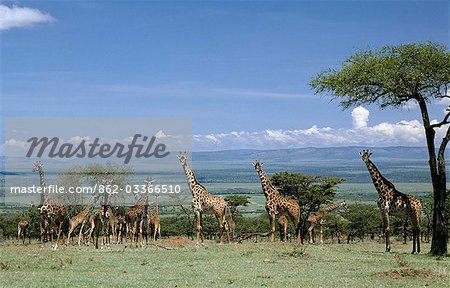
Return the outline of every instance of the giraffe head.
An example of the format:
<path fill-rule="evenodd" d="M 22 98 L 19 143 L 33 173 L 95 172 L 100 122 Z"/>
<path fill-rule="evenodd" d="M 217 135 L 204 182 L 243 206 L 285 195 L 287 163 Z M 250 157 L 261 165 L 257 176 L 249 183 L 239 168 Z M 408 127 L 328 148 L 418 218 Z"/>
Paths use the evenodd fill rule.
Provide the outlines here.
<path fill-rule="evenodd" d="M 348 206 L 347 205 L 345 200 L 341 202 L 340 205 L 340 206 L 344 207 Z"/>
<path fill-rule="evenodd" d="M 360 156 L 361 156 L 363 161 L 366 163 L 368 162 L 370 157 L 373 154 L 368 151 L 370 150 L 363 150 L 360 152 Z"/>
<path fill-rule="evenodd" d="M 43 165 L 38 159 L 33 165 L 32 172 L 38 172 L 42 170 L 43 169 Z"/>
<path fill-rule="evenodd" d="M 251 164 L 254 166 L 255 170 L 260 171 L 262 170 L 262 165 L 263 165 L 262 161 L 261 163 L 257 160 L 256 160 Z"/>
<path fill-rule="evenodd" d="M 187 152 L 180 152 L 178 156 L 177 154 L 177 158 L 179 159 L 181 166 L 183 166 L 183 168 L 186 164 L 187 166 L 187 161 L 188 157 Z"/>

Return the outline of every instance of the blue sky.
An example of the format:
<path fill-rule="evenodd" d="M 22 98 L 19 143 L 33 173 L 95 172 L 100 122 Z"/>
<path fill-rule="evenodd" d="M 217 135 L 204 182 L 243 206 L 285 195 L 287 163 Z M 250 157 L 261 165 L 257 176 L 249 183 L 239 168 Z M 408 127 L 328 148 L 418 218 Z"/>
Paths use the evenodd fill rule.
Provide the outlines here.
<path fill-rule="evenodd" d="M 314 95 L 308 85 L 311 78 L 322 69 L 333 67 L 357 50 L 410 42 L 431 41 L 449 45 L 449 1 L 176 1 L 2 1 L 0 7 L 14 19 L 0 25 L 1 49 L 2 117 L 43 116 L 95 117 L 180 116 L 192 118 L 195 149 L 202 150 L 245 148 L 280 148 L 310 146 L 364 145 L 423 145 L 418 112 L 414 105 L 404 109 L 379 111 L 375 106 L 343 111 L 327 97 Z M 439 120 L 448 102 L 433 108 L 432 114 Z M 20 14 L 9 12 L 26 8 L 36 9 Z"/>

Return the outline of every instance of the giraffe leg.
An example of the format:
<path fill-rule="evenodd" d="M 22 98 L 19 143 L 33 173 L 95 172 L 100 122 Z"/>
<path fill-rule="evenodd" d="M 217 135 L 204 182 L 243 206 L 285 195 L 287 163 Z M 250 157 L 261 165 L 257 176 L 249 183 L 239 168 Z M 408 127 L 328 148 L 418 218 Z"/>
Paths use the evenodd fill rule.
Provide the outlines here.
<path fill-rule="evenodd" d="M 137 219 L 134 223 L 134 231 L 135 247 L 138 247 L 139 245 L 139 237 L 138 224 Z"/>
<path fill-rule="evenodd" d="M 204 242 L 205 236 L 203 228 L 204 227 L 203 222 L 203 216 L 202 218 L 203 214 L 201 212 L 200 215 L 200 233 L 202 245 Z"/>
<path fill-rule="evenodd" d="M 223 232 L 228 228 L 226 228 L 227 226 L 225 220 L 225 214 L 219 215 L 220 214 L 216 214 L 216 219 L 218 223 L 219 233 L 219 242 L 222 243 L 223 243 L 223 238 L 222 240 L 223 234 Z M 229 233 L 227 236 L 229 243 Z"/>
<path fill-rule="evenodd" d="M 128 237 L 131 233 L 130 228 L 130 223 L 125 223 L 125 248 L 127 247 L 128 243 Z"/>
<path fill-rule="evenodd" d="M 100 228 L 99 230 L 98 224 L 95 230 L 95 233 L 94 237 L 95 237 L 94 241 L 95 249 L 98 249 L 98 240 L 99 234 Z"/>
<path fill-rule="evenodd" d="M 71 222 L 69 229 L 69 231 L 67 237 L 67 241 L 66 245 L 70 242 L 72 242 L 73 245 L 73 238 L 71 241 L 71 235 L 73 232 L 75 228 L 76 227 L 72 227 L 74 226 Z"/>
<path fill-rule="evenodd" d="M 382 216 L 383 220 L 383 225 L 385 237 L 385 252 L 390 252 L 391 247 L 390 246 L 390 232 L 389 215 L 386 213 L 385 212 Z"/>
<path fill-rule="evenodd" d="M 40 227 L 40 237 L 41 247 L 43 247 L 44 243 L 44 237 L 45 231 L 44 224 L 41 218 Z"/>
<path fill-rule="evenodd" d="M 311 222 L 308 228 L 309 242 L 311 244 L 313 244 L 313 238 L 314 224 L 312 223 Z"/>
<path fill-rule="evenodd" d="M 61 221 L 58 226 L 56 233 L 57 234 L 56 241 L 52 248 L 53 250 L 57 250 L 58 248 L 58 246 L 59 242 L 62 229 L 62 223 L 63 225 L 62 221 Z"/>
<path fill-rule="evenodd" d="M 78 241 L 78 246 L 79 246 L 81 245 L 82 233 L 85 223 L 85 221 L 83 221 L 80 229 Z"/>
<path fill-rule="evenodd" d="M 413 233 L 413 250 L 412 250 L 411 254 L 420 253 L 420 227 L 419 216 L 415 213 L 410 213 L 410 218 L 409 216 L 412 225 Z"/>
<path fill-rule="evenodd" d="M 320 244 L 323 244 L 323 224 L 320 224 Z"/>
<path fill-rule="evenodd" d="M 91 226 L 89 232 L 87 241 L 86 245 L 89 246 L 91 240 L 92 234 L 94 231 L 96 224 L 95 226 L 95 221 L 91 221 Z M 95 233 L 94 236 L 95 238 Z"/>
<path fill-rule="evenodd" d="M 301 245 L 302 244 L 301 229 L 300 216 L 300 212 L 297 216 L 293 218 L 293 222 L 295 226 L 296 239 L 296 243 L 297 245 Z"/>
<path fill-rule="evenodd" d="M 196 211 L 195 214 L 196 232 L 197 241 L 196 244 L 199 245 L 199 240 L 201 235 L 202 244 L 203 243 L 203 239 L 201 223 L 201 216 L 200 212 Z"/>
<path fill-rule="evenodd" d="M 270 219 L 271 233 L 271 242 L 275 242 L 275 230 L 276 230 L 275 226 L 276 218 L 275 220 L 275 215 L 270 215 Z"/>

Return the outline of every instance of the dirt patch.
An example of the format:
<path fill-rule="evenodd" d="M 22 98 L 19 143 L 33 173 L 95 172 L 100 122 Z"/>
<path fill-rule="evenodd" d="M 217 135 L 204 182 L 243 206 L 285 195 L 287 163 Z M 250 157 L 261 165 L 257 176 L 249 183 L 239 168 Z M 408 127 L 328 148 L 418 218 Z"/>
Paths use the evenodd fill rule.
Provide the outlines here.
<path fill-rule="evenodd" d="M 406 268 L 400 268 L 402 269 L 397 269 L 389 270 L 384 272 L 374 273 L 376 274 L 374 275 L 381 276 L 393 279 L 414 278 L 428 278 L 437 277 L 438 275 L 429 270 L 423 269 Z"/>
<path fill-rule="evenodd" d="M 177 243 L 190 243 L 194 241 L 190 239 L 189 238 L 177 236 L 172 236 L 168 238 L 169 243 L 170 242 Z"/>

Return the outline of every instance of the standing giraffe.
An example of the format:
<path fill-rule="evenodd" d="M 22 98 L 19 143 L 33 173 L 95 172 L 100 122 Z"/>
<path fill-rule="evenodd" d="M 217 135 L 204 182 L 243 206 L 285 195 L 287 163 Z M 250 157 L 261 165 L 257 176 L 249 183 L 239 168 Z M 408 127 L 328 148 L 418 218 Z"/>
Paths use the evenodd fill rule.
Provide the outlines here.
<path fill-rule="evenodd" d="M 284 215 L 280 215 L 278 221 L 280 232 L 280 240 L 283 242 L 287 242 L 287 234 L 288 222 L 287 217 L 283 214 Z"/>
<path fill-rule="evenodd" d="M 55 229 L 57 234 L 56 243 L 52 244 L 51 246 L 53 250 L 57 250 L 59 241 L 62 231 L 62 227 L 65 219 L 67 215 L 67 212 L 65 208 L 62 204 L 52 201 L 50 194 L 45 192 L 45 179 L 43 167 L 42 163 L 40 161 L 36 161 L 33 166 L 33 172 L 39 172 L 40 179 L 41 197 L 42 206 L 39 208 L 41 217 L 40 229 L 41 235 L 41 245 L 43 245 L 44 240 L 44 236 L 51 228 Z"/>
<path fill-rule="evenodd" d="M 77 227 L 81 224 L 80 232 L 79 233 L 78 245 L 79 247 L 81 243 L 82 233 L 84 226 L 87 220 L 87 216 L 91 210 L 96 201 L 97 201 L 100 194 L 93 196 L 88 203 L 81 212 L 74 216 L 70 219 L 68 237 L 67 235 L 67 240 L 69 243 L 71 235 L 76 228 Z"/>
<path fill-rule="evenodd" d="M 24 244 L 25 242 L 25 238 L 27 235 L 28 233 L 29 243 L 31 243 L 31 240 L 29 228 L 29 222 L 26 220 L 20 220 L 18 224 L 18 240 L 22 239 L 22 243 Z"/>
<path fill-rule="evenodd" d="M 40 186 L 39 186 L 41 190 L 40 197 L 40 204 L 38 209 L 41 210 L 40 209 L 45 203 L 49 203 L 50 199 L 48 193 L 45 193 L 45 186 L 46 188 L 45 179 L 45 174 L 43 165 L 40 161 L 36 161 L 33 165 L 32 170 L 34 172 L 38 172 L 39 176 Z M 42 246 L 45 240 L 46 242 L 49 235 L 48 230 L 49 232 L 49 225 L 47 217 L 46 218 L 44 213 L 40 213 L 40 236 L 41 244 Z"/>
<path fill-rule="evenodd" d="M 108 232 L 109 230 L 109 215 L 110 217 L 109 205 L 103 205 L 97 209 L 94 214 L 91 215 L 89 219 L 90 227 L 87 239 L 86 245 L 89 246 L 93 232 L 95 237 L 92 239 L 94 244 L 95 248 L 98 249 L 98 238 L 102 235 L 102 241 L 101 243 L 102 247 L 106 244 L 108 248 L 110 244 L 110 237 Z"/>
<path fill-rule="evenodd" d="M 222 242 L 223 231 L 226 232 L 228 242 L 230 241 L 229 236 L 228 229 L 225 218 L 227 206 L 226 200 L 218 196 L 211 195 L 204 186 L 199 183 L 191 167 L 187 163 L 188 157 L 186 151 L 177 156 L 185 173 L 189 187 L 193 197 L 192 202 L 192 206 L 194 213 L 196 226 L 197 246 L 199 243 L 200 238 L 203 245 L 204 237 L 202 223 L 202 217 L 203 213 L 213 213 L 218 223 L 219 231 L 219 241 Z"/>
<path fill-rule="evenodd" d="M 151 235 L 153 241 L 155 241 L 159 238 L 161 237 L 160 227 L 159 208 L 159 203 L 158 199 L 160 195 L 156 194 L 155 197 L 156 197 L 155 204 L 155 212 L 152 214 L 150 210 L 149 215 L 151 229 L 150 230 L 152 234 Z"/>
<path fill-rule="evenodd" d="M 386 252 L 390 252 L 390 231 L 389 218 L 390 214 L 393 214 L 402 212 L 407 214 L 413 228 L 413 247 L 412 254 L 416 253 L 420 253 L 420 220 L 422 213 L 422 206 L 420 201 L 414 196 L 400 192 L 396 189 L 394 185 L 383 176 L 372 161 L 369 159 L 372 154 L 367 150 L 363 150 L 360 154 L 364 163 L 365 163 L 379 196 L 378 203 L 383 221 L 383 227 L 385 239 Z"/>
<path fill-rule="evenodd" d="M 118 216 L 119 216 L 118 207 L 111 208 L 109 205 L 108 210 L 109 221 L 108 236 L 111 238 L 109 239 L 113 239 L 116 244 L 119 244 L 118 239 L 119 239 L 118 232 L 119 221 Z"/>
<path fill-rule="evenodd" d="M 131 242 L 132 247 L 134 242 L 137 246 L 139 242 L 139 235 L 143 236 L 139 228 L 142 220 L 146 218 L 146 211 L 148 198 L 148 194 L 151 188 L 153 181 L 151 177 L 148 177 L 146 181 L 146 186 L 145 190 L 140 194 L 142 194 L 135 203 L 135 205 L 129 208 L 125 213 L 125 219 L 127 228 L 127 232 L 130 236 Z M 125 238 L 125 242 L 126 242 L 125 246 L 127 246 L 127 238 Z"/>
<path fill-rule="evenodd" d="M 289 215 L 295 227 L 296 233 L 296 243 L 299 244 L 301 243 L 300 225 L 300 209 L 299 205 L 296 200 L 282 196 L 279 192 L 271 183 L 265 172 L 262 169 L 262 164 L 256 160 L 252 163 L 257 172 L 260 178 L 263 192 L 266 198 L 266 203 L 265 207 L 267 212 L 269 216 L 271 229 L 271 241 L 274 242 L 275 241 L 275 237 L 276 215 L 280 214 L 283 215 L 286 213 Z"/>
<path fill-rule="evenodd" d="M 346 206 L 346 202 L 345 201 L 341 201 L 328 206 L 310 214 L 307 219 L 308 225 L 309 243 L 313 243 L 313 232 L 316 225 L 319 224 L 320 226 L 320 243 L 323 244 L 323 226 L 325 223 L 325 216 L 330 212 L 338 208 L 338 207 L 342 207 Z"/>

